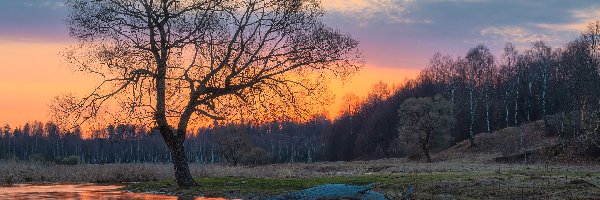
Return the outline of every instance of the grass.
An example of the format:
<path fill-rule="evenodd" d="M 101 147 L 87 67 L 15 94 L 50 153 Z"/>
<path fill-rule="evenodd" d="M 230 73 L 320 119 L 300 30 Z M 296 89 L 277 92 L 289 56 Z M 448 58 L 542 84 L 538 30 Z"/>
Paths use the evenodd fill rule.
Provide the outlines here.
<path fill-rule="evenodd" d="M 191 172 L 201 186 L 193 188 L 179 189 L 173 180 L 172 164 L 122 164 L 100 165 L 78 165 L 72 166 L 36 163 L 25 163 L 0 161 L 0 182 L 4 184 L 23 183 L 126 183 L 125 191 L 160 193 L 176 195 L 241 198 L 248 199 L 295 191 L 327 183 L 345 183 L 359 185 L 378 183 L 374 190 L 396 200 L 408 185 L 413 185 L 416 190 L 414 194 L 415 199 L 575 199 L 593 199 L 600 196 L 600 169 L 595 165 L 527 164 L 528 165 L 488 163 L 479 161 L 464 162 L 454 161 L 444 161 L 427 164 L 401 159 L 384 159 L 386 160 L 343 162 L 327 162 L 308 164 L 284 164 L 253 167 L 234 167 L 218 165 L 190 165 Z"/>
<path fill-rule="evenodd" d="M 548 137 L 543 130 L 543 120 L 517 128 L 513 127 L 489 134 L 480 134 L 476 136 L 477 147 L 470 147 L 467 140 L 445 151 L 433 155 L 434 163 L 422 163 L 405 159 L 387 159 L 368 161 L 281 164 L 252 167 L 235 167 L 213 164 L 206 165 L 190 164 L 191 172 L 201 186 L 180 190 L 172 179 L 174 173 L 172 164 L 119 164 L 97 165 L 76 165 L 72 166 L 29 162 L 0 161 L 0 184 L 29 183 L 125 183 L 127 191 L 197 196 L 242 198 L 247 199 L 300 190 L 322 184 L 331 183 L 345 183 L 359 185 L 378 183 L 374 190 L 396 200 L 409 184 L 415 187 L 414 199 L 598 199 L 600 195 L 600 171 L 597 161 L 576 162 L 578 157 L 567 153 L 556 159 L 530 159 L 537 164 L 497 164 L 494 159 L 501 156 L 519 155 L 523 150 L 550 147 L 556 142 L 557 136 Z M 526 143 L 527 148 L 515 148 L 515 143 L 523 131 L 527 134 L 526 141 L 536 141 Z"/>
<path fill-rule="evenodd" d="M 33 162 L 0 161 L 0 185 L 7 185 L 21 183 L 119 183 L 145 181 L 149 181 L 165 179 L 172 177 L 172 166 L 165 164 L 118 164 L 96 165 L 61 165 L 45 163 Z"/>
<path fill-rule="evenodd" d="M 139 183 L 131 184 L 123 189 L 135 192 L 147 192 L 149 191 L 177 195 L 201 196 L 214 197 L 225 197 L 248 198 L 260 196 L 265 196 L 300 190 L 323 184 L 332 183 L 343 183 L 361 185 L 377 182 L 387 182 L 385 177 L 379 176 L 362 176 L 358 177 L 336 177 L 314 178 L 288 178 L 284 179 L 262 178 L 229 177 L 211 178 L 198 178 L 195 180 L 199 183 L 198 187 L 183 189 L 179 189 L 173 180 L 167 180 L 152 182 Z"/>
<path fill-rule="evenodd" d="M 201 186 L 185 189 L 179 189 L 173 180 L 168 180 L 130 184 L 125 190 L 137 192 L 156 192 L 177 195 L 240 198 L 249 199 L 305 189 L 321 184 L 334 183 L 343 183 L 361 185 L 372 183 L 378 183 L 374 190 L 387 196 L 391 199 L 397 199 L 408 185 L 413 185 L 416 190 L 414 194 L 415 199 L 480 199 L 484 197 L 488 199 L 592 199 L 600 196 L 600 189 L 596 186 L 600 185 L 600 173 L 596 171 L 584 171 L 565 168 L 545 168 L 541 166 L 507 165 L 494 169 L 482 165 L 471 172 L 459 169 L 440 172 L 432 171 L 428 172 L 416 171 L 408 173 L 400 173 L 382 174 L 321 177 L 261 178 L 234 177 L 202 178 L 195 179 Z"/>

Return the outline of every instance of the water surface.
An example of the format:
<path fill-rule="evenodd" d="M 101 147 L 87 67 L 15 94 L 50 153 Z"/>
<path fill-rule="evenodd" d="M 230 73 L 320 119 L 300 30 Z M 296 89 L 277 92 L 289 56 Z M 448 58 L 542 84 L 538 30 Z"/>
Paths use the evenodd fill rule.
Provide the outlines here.
<path fill-rule="evenodd" d="M 4 200 L 29 199 L 54 199 L 77 200 L 109 199 L 114 200 L 126 199 L 137 200 L 164 199 L 168 200 L 173 199 L 216 200 L 224 200 L 224 198 L 205 198 L 201 197 L 191 198 L 153 194 L 133 193 L 125 192 L 117 190 L 125 186 L 114 185 L 82 184 L 17 184 L 10 186 L 4 186 L 0 187 L 0 199 Z"/>

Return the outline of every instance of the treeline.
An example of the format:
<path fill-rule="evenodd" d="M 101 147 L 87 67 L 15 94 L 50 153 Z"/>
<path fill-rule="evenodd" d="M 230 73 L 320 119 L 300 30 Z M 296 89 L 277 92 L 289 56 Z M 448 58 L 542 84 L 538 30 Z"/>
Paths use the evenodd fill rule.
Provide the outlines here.
<path fill-rule="evenodd" d="M 396 89 L 387 99 L 381 101 L 381 86 L 375 86 L 368 98 L 360 102 L 355 110 L 350 109 L 333 123 L 332 131 L 327 134 L 327 160 L 349 160 L 407 156 L 408 151 L 398 138 L 398 110 L 402 102 L 410 98 L 433 97 L 439 94 L 450 101 L 456 123 L 435 149 L 441 150 L 469 138 L 472 145 L 477 145 L 472 138 L 479 133 L 487 133 L 507 127 L 516 126 L 536 120 L 545 119 L 547 128 L 559 135 L 566 143 L 575 138 L 593 152 L 600 154 L 600 22 L 594 22 L 580 37 L 560 48 L 552 48 L 542 41 L 535 42 L 529 49 L 518 51 L 511 43 L 507 44 L 499 59 L 484 45 L 478 45 L 470 50 L 463 56 L 455 57 L 447 56 L 437 53 L 433 56 L 428 67 L 422 71 L 417 78 Z M 547 118 L 552 115 L 552 120 Z"/>
<path fill-rule="evenodd" d="M 160 162 L 168 159 L 164 143 L 160 137 L 142 128 L 138 128 L 129 125 L 109 126 L 104 131 L 93 131 L 93 138 L 83 138 L 80 130 L 76 129 L 72 131 L 63 131 L 55 124 L 51 122 L 43 123 L 37 122 L 27 123 L 23 126 L 12 129 L 9 125 L 5 125 L 1 130 L 0 145 L 0 159 L 23 160 L 58 162 L 59 163 L 69 160 L 68 163 L 76 162 L 85 163 L 108 163 L 131 162 Z M 72 158 L 76 158 L 75 162 Z"/>
<path fill-rule="evenodd" d="M 453 57 L 435 53 L 427 67 L 413 80 L 408 81 L 399 87 L 392 87 L 382 82 L 374 85 L 370 93 L 364 98 L 350 94 L 345 97 L 340 116 L 331 122 L 321 115 L 306 123 L 288 122 L 278 122 L 260 125 L 248 124 L 233 124 L 200 129 L 190 134 L 185 144 L 189 162 L 199 163 L 261 164 L 270 163 L 328 161 L 373 159 L 408 156 L 410 149 L 400 140 L 398 127 L 400 123 L 398 111 L 402 103 L 408 99 L 440 95 L 450 103 L 451 114 L 456 122 L 448 132 L 438 138 L 431 151 L 440 151 L 466 139 L 471 139 L 471 145 L 475 145 L 473 138 L 476 134 L 485 133 L 542 119 L 547 122 L 547 127 L 567 141 L 576 139 L 600 151 L 600 38 L 600 23 L 596 22 L 578 38 L 559 48 L 552 48 L 542 41 L 533 43 L 530 48 L 518 51 L 512 44 L 506 44 L 504 50 L 496 56 L 484 45 L 478 45 L 467 52 L 464 56 Z M 113 125 L 92 132 L 92 137 L 83 138 L 80 130 L 65 132 L 52 123 L 33 122 L 17 128 L 3 127 L 0 136 L 0 158 L 5 159 L 53 161 L 59 163 L 70 157 L 75 157 L 82 163 L 163 162 L 170 162 L 169 153 L 161 137 L 154 131 L 130 125 Z"/>
<path fill-rule="evenodd" d="M 91 137 L 82 137 L 81 131 L 77 129 L 73 131 L 61 131 L 55 123 L 32 122 L 13 129 L 8 124 L 0 129 L 0 159 L 40 161 L 45 162 L 54 162 L 60 164 L 85 163 L 93 164 L 116 163 L 142 163 L 146 162 L 157 163 L 170 162 L 170 155 L 164 141 L 158 132 L 134 125 L 110 125 L 100 130 L 92 131 Z M 290 162 L 312 162 L 321 160 L 323 153 L 323 142 L 320 136 L 331 123 L 325 118 L 321 117 L 304 124 L 278 122 L 259 126 L 250 126 L 230 125 L 213 129 L 209 128 L 199 129 L 186 140 L 185 147 L 190 162 L 197 163 L 220 163 L 225 162 L 233 164 L 260 164 Z"/>

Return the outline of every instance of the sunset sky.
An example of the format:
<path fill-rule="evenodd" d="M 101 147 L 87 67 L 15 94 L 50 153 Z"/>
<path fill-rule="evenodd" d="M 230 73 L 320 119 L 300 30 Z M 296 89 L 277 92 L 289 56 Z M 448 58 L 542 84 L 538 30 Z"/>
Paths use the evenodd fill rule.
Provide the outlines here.
<path fill-rule="evenodd" d="M 380 80 L 390 84 L 399 84 L 408 78 L 414 77 L 427 63 L 429 58 L 436 52 L 458 56 L 477 44 L 481 43 L 490 47 L 493 51 L 498 52 L 506 42 L 513 42 L 518 48 L 525 48 L 532 42 L 538 40 L 547 41 L 552 47 L 557 47 L 578 36 L 587 23 L 600 18 L 600 1 L 592 0 L 563 1 L 559 0 L 532 1 L 520 0 L 499 0 L 495 1 L 477 0 L 321 0 L 326 11 L 325 20 L 328 25 L 349 33 L 360 40 L 360 48 L 364 53 L 367 66 L 348 83 L 343 85 L 338 83 L 332 85 L 338 101 L 330 109 L 333 114 L 340 106 L 339 101 L 348 91 L 364 97 L 372 85 Z M 92 89 L 98 80 L 86 74 L 74 72 L 65 65 L 60 52 L 75 42 L 68 35 L 64 20 L 66 16 L 66 8 L 60 0 L 0 0 L 0 124 L 8 123 L 14 126 L 35 120 L 47 121 L 47 106 L 53 96 L 69 92 L 84 94 Z"/>

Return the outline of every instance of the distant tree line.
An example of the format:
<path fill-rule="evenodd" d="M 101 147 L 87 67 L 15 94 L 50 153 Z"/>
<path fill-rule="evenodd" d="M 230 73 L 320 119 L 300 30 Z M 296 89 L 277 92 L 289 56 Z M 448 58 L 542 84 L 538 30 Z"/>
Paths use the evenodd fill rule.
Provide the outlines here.
<path fill-rule="evenodd" d="M 165 144 L 157 131 L 133 125 L 110 125 L 100 130 L 94 130 L 89 137 L 83 137 L 79 128 L 72 131 L 61 131 L 56 124 L 50 122 L 44 123 L 35 121 L 21 127 L 11 128 L 8 124 L 0 129 L 0 159 L 25 160 L 61 163 L 65 160 L 77 158 L 79 163 L 101 164 L 108 163 L 140 163 L 144 162 L 159 163 L 170 162 L 170 155 Z M 188 161 L 195 163 L 222 163 L 255 165 L 260 164 L 290 162 L 312 162 L 321 160 L 323 153 L 323 142 L 320 135 L 330 124 L 329 120 L 321 116 L 304 125 L 292 122 L 286 123 L 281 122 L 255 126 L 228 125 L 217 128 L 203 128 L 190 135 L 186 141 L 185 148 L 188 153 Z"/>
<path fill-rule="evenodd" d="M 352 94 L 345 96 L 340 115 L 333 122 L 320 115 L 304 123 L 290 121 L 264 124 L 232 124 L 202 128 L 188 135 L 185 145 L 189 162 L 199 163 L 262 164 L 269 163 L 360 160 L 410 156 L 414 151 L 405 138 L 418 138 L 405 130 L 419 130 L 408 126 L 402 112 L 421 106 L 414 102 L 429 102 L 425 98 L 442 99 L 443 105 L 450 108 L 449 130 L 434 136 L 434 141 L 426 145 L 426 151 L 440 151 L 464 140 L 470 140 L 471 145 L 477 145 L 473 139 L 476 134 L 485 133 L 538 120 L 544 120 L 549 131 L 560 135 L 565 143 L 576 141 L 584 145 L 589 152 L 600 154 L 600 22 L 595 22 L 578 38 L 559 48 L 552 48 L 542 41 L 534 42 L 529 49 L 519 50 L 509 42 L 498 59 L 485 45 L 478 45 L 467 52 L 464 56 L 452 57 L 436 53 L 426 68 L 416 78 L 396 87 L 380 82 L 374 85 L 365 99 Z M 83 137 L 80 130 L 62 131 L 53 123 L 34 122 L 13 128 L 7 125 L 0 129 L 0 159 L 60 161 L 71 156 L 77 157 L 81 163 L 170 162 L 170 157 L 167 147 L 157 131 L 131 125 L 111 125 L 92 132 L 90 137 Z M 413 102 L 405 103 L 410 98 Z"/>

